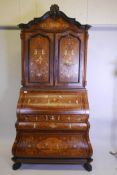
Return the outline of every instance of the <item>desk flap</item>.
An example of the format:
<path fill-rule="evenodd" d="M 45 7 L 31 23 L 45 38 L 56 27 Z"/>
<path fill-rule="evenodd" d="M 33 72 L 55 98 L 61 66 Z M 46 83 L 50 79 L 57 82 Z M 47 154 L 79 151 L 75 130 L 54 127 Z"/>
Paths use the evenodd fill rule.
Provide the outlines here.
<path fill-rule="evenodd" d="M 20 111 L 20 113 L 35 113 L 52 112 L 57 113 L 66 112 L 70 113 L 71 110 L 72 112 L 73 113 L 87 113 L 89 108 L 88 105 L 87 93 L 86 90 L 76 91 L 52 91 L 46 92 L 48 91 L 33 91 L 29 90 L 27 91 L 21 90 L 19 99 L 18 104 L 18 108 Z"/>

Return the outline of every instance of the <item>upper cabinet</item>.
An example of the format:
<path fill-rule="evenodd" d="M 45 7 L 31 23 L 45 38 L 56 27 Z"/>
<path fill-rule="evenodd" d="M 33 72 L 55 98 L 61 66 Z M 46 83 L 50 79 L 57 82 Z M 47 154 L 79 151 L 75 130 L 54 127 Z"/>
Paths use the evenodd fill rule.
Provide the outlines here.
<path fill-rule="evenodd" d="M 43 16 L 39 18 L 35 18 L 35 19 L 26 24 L 21 24 L 18 26 L 22 29 L 21 33 L 22 45 L 22 85 L 25 87 L 48 88 L 84 88 L 86 80 L 86 53 L 88 33 L 89 25 L 82 25 L 73 18 L 67 17 L 63 12 L 59 11 L 59 7 L 56 5 L 51 5 L 50 11 L 46 12 Z"/>

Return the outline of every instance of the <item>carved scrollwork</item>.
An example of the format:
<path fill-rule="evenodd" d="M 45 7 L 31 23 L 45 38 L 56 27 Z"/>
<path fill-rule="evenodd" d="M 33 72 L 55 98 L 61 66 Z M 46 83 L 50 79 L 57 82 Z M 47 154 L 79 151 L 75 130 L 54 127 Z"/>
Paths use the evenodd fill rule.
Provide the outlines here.
<path fill-rule="evenodd" d="M 59 6 L 57 4 L 53 4 L 52 6 L 51 4 L 50 11 L 46 12 L 42 17 L 36 18 L 35 18 L 27 23 L 28 24 L 24 24 L 22 23 L 18 25 L 19 27 L 19 28 L 23 29 L 30 28 L 34 25 L 43 21 L 44 18 L 44 20 L 50 18 L 48 17 L 53 17 L 51 18 L 55 19 L 59 17 L 62 17 L 66 21 L 79 27 L 80 29 L 87 30 L 92 26 L 88 25 L 81 25 L 77 20 L 76 22 L 75 18 L 71 18 L 66 15 L 66 14 L 61 11 L 59 11 Z M 44 23 L 44 26 L 41 28 L 45 27 L 44 28 L 46 27 Z M 22 35 L 21 37 L 23 37 Z"/>

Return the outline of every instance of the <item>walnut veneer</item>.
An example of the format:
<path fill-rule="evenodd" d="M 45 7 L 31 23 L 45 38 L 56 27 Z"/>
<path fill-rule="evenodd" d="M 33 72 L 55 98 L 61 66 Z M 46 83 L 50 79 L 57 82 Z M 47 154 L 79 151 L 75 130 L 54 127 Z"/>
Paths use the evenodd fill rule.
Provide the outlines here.
<path fill-rule="evenodd" d="M 83 164 L 85 169 L 89 171 L 92 169 L 90 164 L 92 153 L 92 149 L 89 138 L 89 131 L 90 125 L 88 120 L 89 116 L 89 109 L 87 93 L 85 86 L 86 84 L 86 67 L 88 30 L 91 26 L 87 25 L 82 25 L 73 18 L 67 17 L 63 12 L 59 11 L 59 7 L 56 5 L 52 5 L 49 11 L 39 18 L 35 18 L 27 24 L 20 24 L 22 45 L 22 85 L 17 106 L 16 138 L 12 150 L 13 156 L 12 160 L 14 161 L 13 169 L 18 169 L 21 165 L 21 163 L 79 163 Z"/>

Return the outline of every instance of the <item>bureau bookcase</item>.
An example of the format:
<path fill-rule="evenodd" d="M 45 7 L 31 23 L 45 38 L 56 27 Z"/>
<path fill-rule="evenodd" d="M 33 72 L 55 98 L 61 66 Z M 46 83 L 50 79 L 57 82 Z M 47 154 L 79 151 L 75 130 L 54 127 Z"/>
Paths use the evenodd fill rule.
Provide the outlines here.
<path fill-rule="evenodd" d="M 19 27 L 21 30 L 22 54 L 22 78 L 20 92 L 17 107 L 16 135 L 16 138 L 12 148 L 13 160 L 14 161 L 13 168 L 14 170 L 19 169 L 22 163 L 63 163 L 82 164 L 86 170 L 91 171 L 92 167 L 90 163 L 92 160 L 92 149 L 89 137 L 89 131 L 90 125 L 88 120 L 89 118 L 89 109 L 87 91 L 85 87 L 86 85 L 86 73 L 87 51 L 88 30 L 91 26 L 87 25 L 82 25 L 73 18 L 69 18 L 61 11 L 59 9 L 58 5 L 55 4 L 50 7 L 50 11 L 46 12 L 42 17 L 34 19 L 26 24 L 20 24 Z"/>

